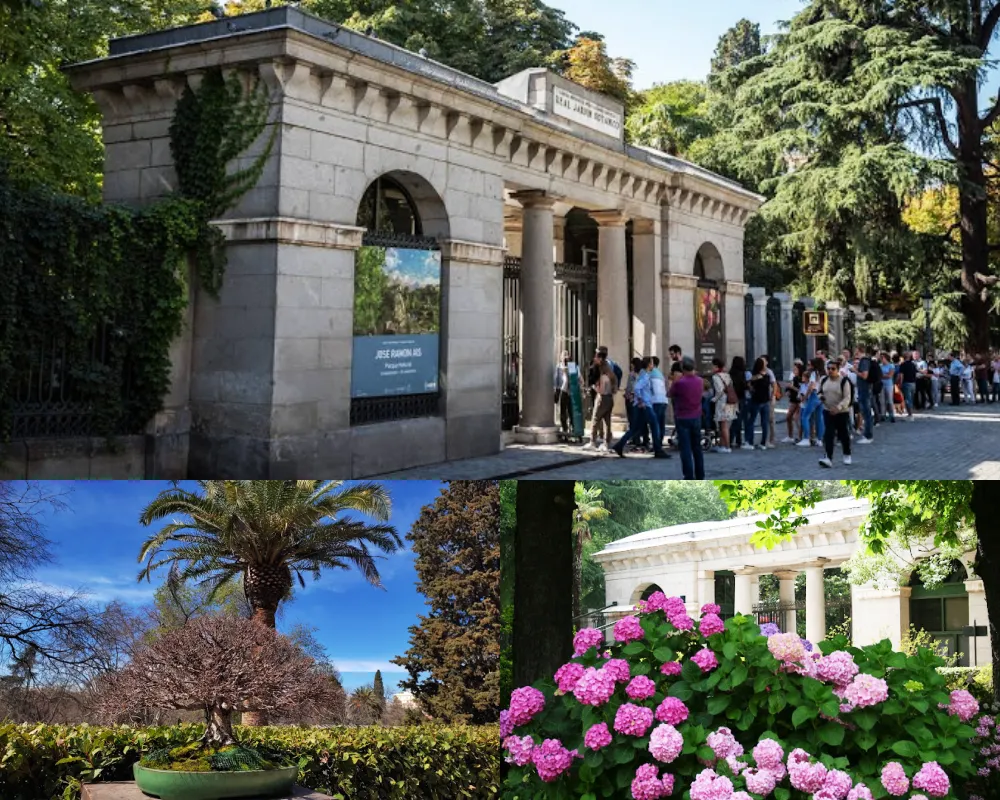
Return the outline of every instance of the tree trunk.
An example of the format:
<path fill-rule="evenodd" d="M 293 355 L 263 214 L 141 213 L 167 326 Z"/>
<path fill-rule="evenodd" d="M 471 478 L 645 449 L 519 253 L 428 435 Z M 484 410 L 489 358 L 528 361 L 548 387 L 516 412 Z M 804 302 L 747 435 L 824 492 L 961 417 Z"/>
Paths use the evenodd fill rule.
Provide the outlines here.
<path fill-rule="evenodd" d="M 253 620 L 273 630 L 276 630 L 276 608 L 268 608 L 256 607 L 253 611 Z"/>
<path fill-rule="evenodd" d="M 521 687 L 553 674 L 572 655 L 573 517 L 575 506 L 573 481 L 520 481 L 517 486 L 513 641 L 514 687 Z"/>
<path fill-rule="evenodd" d="M 993 670 L 994 697 L 1000 703 L 1000 495 L 994 481 L 973 481 L 971 508 L 975 518 L 975 525 L 978 541 L 975 569 L 983 584 L 988 613 Z"/>
<path fill-rule="evenodd" d="M 960 233 L 962 257 L 961 284 L 964 295 L 963 310 L 969 326 L 968 346 L 975 355 L 988 354 L 990 341 L 989 306 L 984 287 L 975 275 L 989 273 L 988 215 L 986 181 L 983 165 L 984 158 L 982 125 L 979 119 L 978 86 L 974 79 L 965 84 L 958 112 L 958 152 L 960 211 L 961 220 Z"/>
<path fill-rule="evenodd" d="M 582 573 L 582 548 L 583 540 L 582 533 L 577 533 L 572 535 L 573 541 L 573 594 L 572 617 L 575 622 L 580 617 L 581 613 Z"/>
<path fill-rule="evenodd" d="M 219 704 L 217 704 L 206 710 L 206 730 L 201 742 L 208 747 L 220 748 L 230 746 L 236 743 L 232 728 L 232 709 L 224 708 Z"/>

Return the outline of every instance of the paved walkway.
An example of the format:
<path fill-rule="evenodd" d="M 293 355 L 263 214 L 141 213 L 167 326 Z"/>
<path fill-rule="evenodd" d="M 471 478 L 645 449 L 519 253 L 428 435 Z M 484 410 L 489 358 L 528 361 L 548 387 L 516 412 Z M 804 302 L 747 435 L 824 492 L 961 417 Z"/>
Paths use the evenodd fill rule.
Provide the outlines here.
<path fill-rule="evenodd" d="M 842 465 L 838 443 L 832 470 L 817 464 L 823 449 L 782 445 L 766 451 L 735 451 L 730 454 L 705 453 L 706 479 L 740 478 L 797 479 L 1000 479 L 1000 404 L 944 406 L 915 414 L 912 421 L 886 422 L 876 428 L 874 444 L 853 446 L 853 466 Z M 495 456 L 432 465 L 380 476 L 385 478 L 446 480 L 502 478 L 517 479 L 648 479 L 669 480 L 682 478 L 679 453 L 669 460 L 657 460 L 642 454 L 620 459 L 613 454 L 594 454 L 576 445 L 512 446 Z M 785 429 L 782 409 L 778 409 L 778 438 L 784 438 Z"/>

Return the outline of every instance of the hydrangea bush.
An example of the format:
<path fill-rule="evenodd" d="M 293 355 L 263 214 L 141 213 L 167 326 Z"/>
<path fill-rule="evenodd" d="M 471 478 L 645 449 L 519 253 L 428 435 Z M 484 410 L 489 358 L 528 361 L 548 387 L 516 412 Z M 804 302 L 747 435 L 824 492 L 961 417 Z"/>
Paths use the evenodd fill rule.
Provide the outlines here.
<path fill-rule="evenodd" d="M 549 679 L 514 691 L 509 709 L 501 713 L 501 740 L 509 767 L 505 798 L 633 798 L 637 800 L 672 797 L 688 800 L 751 800 L 755 798 L 837 800 L 964 798 L 966 782 L 975 775 L 978 702 L 965 690 L 948 693 L 944 678 L 935 670 L 943 661 L 928 649 L 911 656 L 893 651 L 889 640 L 864 648 L 850 647 L 843 636 L 814 645 L 772 628 L 763 633 L 751 618 L 740 615 L 723 623 L 718 606 L 703 606 L 698 622 L 689 615 L 683 601 L 656 593 L 634 614 L 614 624 L 614 643 L 608 646 L 602 631 L 581 629 L 574 638 L 574 657 Z"/>

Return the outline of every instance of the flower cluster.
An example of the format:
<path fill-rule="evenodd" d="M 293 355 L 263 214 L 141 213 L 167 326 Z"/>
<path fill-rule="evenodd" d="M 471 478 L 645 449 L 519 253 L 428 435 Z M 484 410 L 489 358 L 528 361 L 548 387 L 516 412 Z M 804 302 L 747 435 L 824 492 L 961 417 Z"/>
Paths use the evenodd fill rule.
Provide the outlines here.
<path fill-rule="evenodd" d="M 577 632 L 574 638 L 574 656 L 578 657 L 582 656 L 592 647 L 599 647 L 604 642 L 605 638 L 604 633 L 598 629 L 590 628 L 584 628 Z"/>
<path fill-rule="evenodd" d="M 694 620 L 688 615 L 684 601 L 680 598 L 676 597 L 667 598 L 663 592 L 654 592 L 645 602 L 642 607 L 642 612 L 649 614 L 662 611 L 670 623 L 679 631 L 691 631 L 694 626 Z"/>
<path fill-rule="evenodd" d="M 957 716 L 961 721 L 966 722 L 972 719 L 975 715 L 979 713 L 979 703 L 968 691 L 962 690 L 956 690 L 951 692 L 950 697 L 950 702 L 947 707 L 949 715 Z"/>
<path fill-rule="evenodd" d="M 656 766 L 651 764 L 644 764 L 637 769 L 636 775 L 631 784 L 632 797 L 636 800 L 657 800 L 657 798 L 666 797 L 672 794 L 674 786 L 674 776 L 666 773 L 662 777 L 658 777 L 658 770 Z"/>
<path fill-rule="evenodd" d="M 683 737 L 671 724 L 661 724 L 654 729 L 650 737 L 649 750 L 655 759 L 663 763 L 669 763 L 675 760 L 683 748 Z"/>
<path fill-rule="evenodd" d="M 614 626 L 613 631 L 615 641 L 626 643 L 642 639 L 645 635 L 637 616 L 627 616 L 617 621 Z"/>

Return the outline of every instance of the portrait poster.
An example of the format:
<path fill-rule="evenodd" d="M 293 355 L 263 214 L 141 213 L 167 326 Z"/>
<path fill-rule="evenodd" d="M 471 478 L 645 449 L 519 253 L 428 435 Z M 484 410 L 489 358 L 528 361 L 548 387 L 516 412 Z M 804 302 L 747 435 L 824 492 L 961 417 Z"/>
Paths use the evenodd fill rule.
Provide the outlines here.
<path fill-rule="evenodd" d="M 719 288 L 699 286 L 695 293 L 695 359 L 698 372 L 704 375 L 712 372 L 712 359 L 723 354 L 723 307 L 722 292 Z"/>

